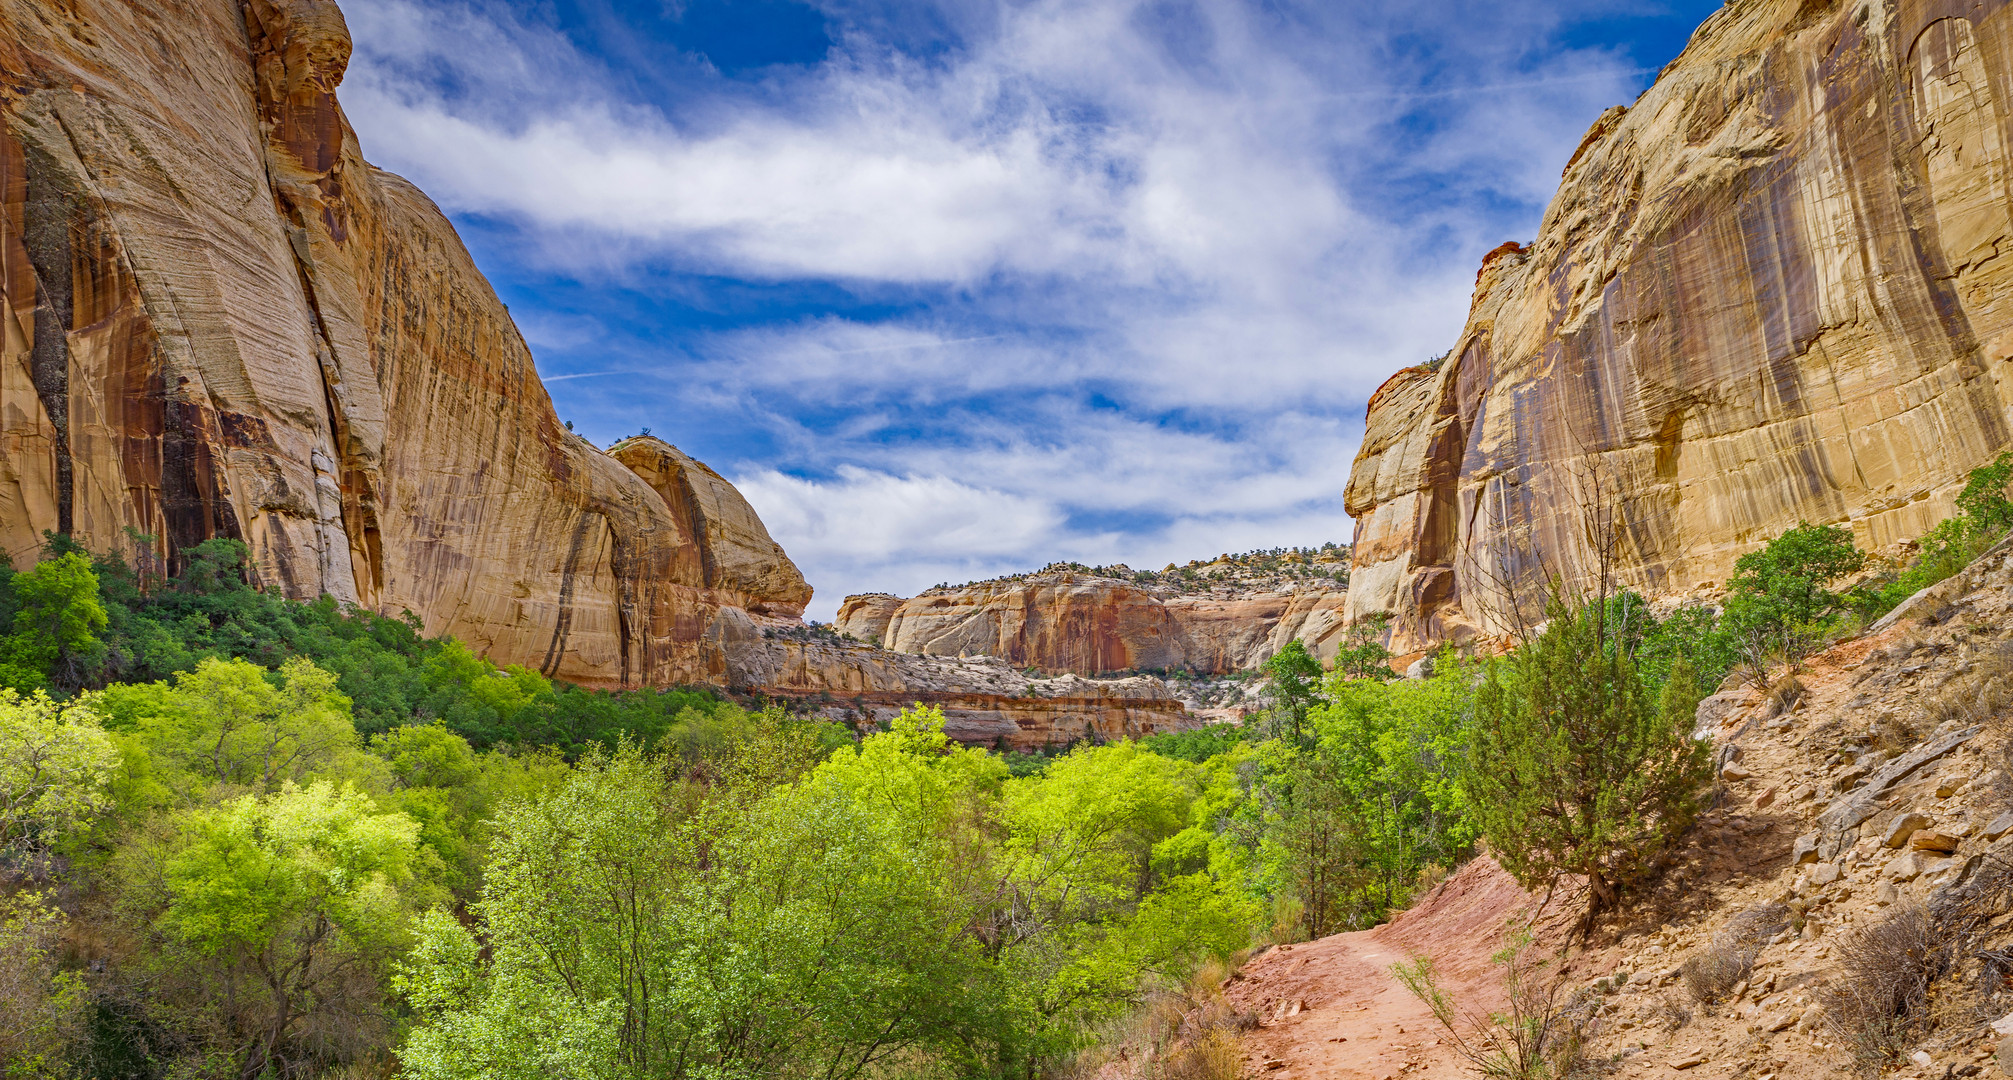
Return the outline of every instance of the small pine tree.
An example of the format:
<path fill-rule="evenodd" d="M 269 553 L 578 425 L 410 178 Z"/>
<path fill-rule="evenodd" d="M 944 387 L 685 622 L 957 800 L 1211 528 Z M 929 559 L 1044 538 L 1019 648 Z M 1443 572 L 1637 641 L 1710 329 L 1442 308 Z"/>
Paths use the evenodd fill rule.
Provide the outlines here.
<path fill-rule="evenodd" d="M 1362 618 L 1350 626 L 1343 642 L 1338 648 L 1334 669 L 1351 678 L 1388 678 L 1393 674 L 1389 662 L 1392 655 L 1382 642 L 1390 621 L 1388 613 L 1375 613 Z"/>
<path fill-rule="evenodd" d="M 1300 745 L 1308 710 L 1320 699 L 1320 682 L 1323 672 L 1321 664 L 1297 638 L 1290 641 L 1262 665 L 1262 670 L 1273 678 L 1270 694 L 1274 701 L 1279 727 L 1290 729 L 1294 745 Z"/>
<path fill-rule="evenodd" d="M 1554 885 L 1563 874 L 1583 875 L 1590 884 L 1583 930 L 1651 869 L 1657 857 L 1693 823 L 1703 806 L 1702 793 L 1710 777 L 1709 747 L 1688 734 L 1700 695 L 1695 677 L 1685 661 L 1676 663 L 1659 700 L 1653 700 L 1628 651 L 1609 632 L 1606 603 L 1569 606 L 1555 598 L 1547 607 L 1548 624 L 1536 638 L 1489 666 L 1478 692 L 1464 787 L 1478 826 L 1506 870 L 1528 888 Z"/>

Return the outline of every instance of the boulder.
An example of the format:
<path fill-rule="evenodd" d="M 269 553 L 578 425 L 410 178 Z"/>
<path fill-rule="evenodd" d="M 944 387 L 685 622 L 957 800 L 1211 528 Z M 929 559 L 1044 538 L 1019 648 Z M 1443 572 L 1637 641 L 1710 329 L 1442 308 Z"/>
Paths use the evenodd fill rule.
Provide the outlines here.
<path fill-rule="evenodd" d="M 1884 835 L 1883 845 L 1889 848 L 1901 848 L 1909 843 L 1911 836 L 1918 831 L 1925 829 L 1931 824 L 1931 820 L 1922 813 L 1910 811 L 1895 818 L 1889 825 Z"/>
<path fill-rule="evenodd" d="M 1798 837 L 1794 844 L 1792 854 L 1792 865 L 1804 865 L 1817 862 L 1819 858 L 1819 835 L 1813 831 Z"/>
<path fill-rule="evenodd" d="M 1880 766 L 1861 788 L 1836 800 L 1818 816 L 1819 833 L 1835 839 L 1877 814 L 1889 790 L 1924 766 L 1941 758 L 1968 742 L 1981 729 L 1974 725 L 1945 733 Z"/>
<path fill-rule="evenodd" d="M 1883 876 L 1895 882 L 1903 882 L 1912 881 L 1923 872 L 1925 860 L 1918 852 L 1907 852 L 1891 860 L 1883 870 Z"/>
<path fill-rule="evenodd" d="M 1946 832 L 1934 831 L 1925 829 L 1916 833 L 1908 839 L 1909 846 L 1916 850 L 1947 855 L 1956 851 L 1961 839 Z"/>
<path fill-rule="evenodd" d="M 1753 690 L 1743 687 L 1738 689 L 1716 693 L 1703 699 L 1695 711 L 1695 732 L 1709 733 L 1727 725 L 1730 720 L 1753 703 L 1755 696 Z"/>

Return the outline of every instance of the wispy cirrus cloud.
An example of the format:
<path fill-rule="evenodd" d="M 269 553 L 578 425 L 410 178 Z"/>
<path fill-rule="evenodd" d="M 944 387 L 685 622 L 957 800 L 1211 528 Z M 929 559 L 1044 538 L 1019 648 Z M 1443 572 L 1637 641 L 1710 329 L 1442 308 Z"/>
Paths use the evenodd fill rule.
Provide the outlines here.
<path fill-rule="evenodd" d="M 601 0 L 346 0 L 358 52 L 342 97 L 370 157 L 415 179 L 458 220 L 524 325 L 563 412 L 603 439 L 649 424 L 733 476 L 820 591 L 813 613 L 828 613 L 846 591 L 899 590 L 1067 558 L 1148 564 L 1246 546 L 1345 538 L 1340 496 L 1368 395 L 1391 371 L 1445 349 L 1463 318 L 1476 258 L 1502 239 L 1527 237 L 1583 129 L 1605 106 L 1631 98 L 1674 45 L 1629 46 L 1598 29 L 1640 7 L 1607 0 L 1389 5 L 1200 0 L 981 0 L 894 4 L 830 0 L 798 13 L 824 29 L 784 63 L 736 71 L 710 57 L 766 44 L 684 39 L 678 15 L 654 3 L 630 12 Z"/>

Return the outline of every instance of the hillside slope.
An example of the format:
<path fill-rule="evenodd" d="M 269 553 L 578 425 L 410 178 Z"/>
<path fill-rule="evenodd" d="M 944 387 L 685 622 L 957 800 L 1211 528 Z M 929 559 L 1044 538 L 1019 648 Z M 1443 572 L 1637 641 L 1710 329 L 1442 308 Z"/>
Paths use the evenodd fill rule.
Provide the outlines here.
<path fill-rule="evenodd" d="M 1930 984 L 1920 1026 L 1887 1044 L 1889 1075 L 1935 1077 L 2001 1074 L 1992 1023 L 2013 1012 L 2013 993 L 1980 966 L 2013 945 L 2013 728 L 2013 542 L 2007 542 L 1870 634 L 1840 644 L 1808 661 L 1795 693 L 1723 692 L 1700 705 L 1700 731 L 1714 738 L 1723 767 L 1719 804 L 1686 839 L 1676 864 L 1655 887 L 1599 926 L 1590 944 L 1568 953 L 1563 987 L 1593 994 L 1590 1054 L 1613 1064 L 1613 1077 L 1732 1076 L 1804 1080 L 1851 1075 L 1866 1026 L 1838 1008 L 1835 995 L 1868 983 L 1867 968 L 1850 963 L 1861 933 L 1911 910 L 1933 915 L 1928 941 L 1957 943 L 1950 969 Z M 1227 996 L 1263 1019 L 1247 1040 L 1254 1066 L 1279 1077 L 1469 1076 L 1388 967 L 1416 953 L 1435 957 L 1464 1005 L 1492 1008 L 1503 992 L 1483 959 L 1533 901 L 1485 860 L 1476 860 L 1388 926 L 1267 953 L 1240 974 Z M 1724 979 L 1702 1000 L 1683 973 L 1686 962 L 1726 956 L 1734 939 L 1751 951 L 1752 971 Z M 1982 926 L 1960 937 L 1949 917 L 1985 916 Z M 1593 985 L 1622 971 L 1630 976 L 1619 991 Z M 1543 937 L 1555 948 L 1564 936 L 1549 919 Z"/>

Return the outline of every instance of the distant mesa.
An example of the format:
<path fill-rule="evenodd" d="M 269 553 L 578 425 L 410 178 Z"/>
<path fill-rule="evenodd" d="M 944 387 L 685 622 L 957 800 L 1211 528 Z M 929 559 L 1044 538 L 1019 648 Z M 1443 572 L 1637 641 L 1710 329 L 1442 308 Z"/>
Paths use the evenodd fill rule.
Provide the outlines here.
<path fill-rule="evenodd" d="M 1287 642 L 1299 638 L 1312 650 L 1331 660 L 1342 637 L 1341 615 L 1347 588 L 1347 546 L 1331 544 L 1311 549 L 1271 549 L 1199 560 L 1157 572 L 1057 562 L 1033 573 L 934 589 L 908 599 L 880 593 L 847 596 L 838 613 L 834 628 L 896 652 L 936 656 L 989 656 L 1038 671 L 1092 676 L 1131 672 L 1178 672 L 1211 677 L 1255 669 Z"/>

